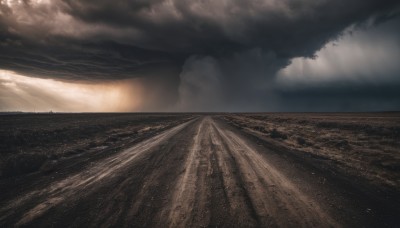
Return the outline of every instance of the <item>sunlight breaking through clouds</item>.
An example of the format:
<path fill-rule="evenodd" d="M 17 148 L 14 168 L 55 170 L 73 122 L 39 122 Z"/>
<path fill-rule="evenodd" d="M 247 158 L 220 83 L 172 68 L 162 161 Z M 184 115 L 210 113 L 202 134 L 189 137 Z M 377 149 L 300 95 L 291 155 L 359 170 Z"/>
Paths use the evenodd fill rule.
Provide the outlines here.
<path fill-rule="evenodd" d="M 0 98 L 1 102 L 0 111 L 12 110 L 19 111 L 33 111 L 46 112 L 50 110 L 60 112 L 108 112 L 115 111 L 119 112 L 134 111 L 141 105 L 142 90 L 139 83 L 132 80 L 126 80 L 109 82 L 95 83 L 86 83 L 58 81 L 50 79 L 33 78 L 19 75 L 11 71 L 0 70 Z"/>

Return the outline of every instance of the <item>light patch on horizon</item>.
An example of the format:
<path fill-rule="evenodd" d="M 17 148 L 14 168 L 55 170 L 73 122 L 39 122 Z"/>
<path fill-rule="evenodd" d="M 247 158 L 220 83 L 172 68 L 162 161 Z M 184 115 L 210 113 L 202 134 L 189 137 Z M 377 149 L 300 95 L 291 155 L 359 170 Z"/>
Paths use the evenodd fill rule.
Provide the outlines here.
<path fill-rule="evenodd" d="M 3 4 L 9 6 L 9 7 L 17 5 L 22 5 L 27 3 L 22 0 L 0 0 L 0 4 Z M 50 0 L 33 0 L 29 1 L 29 4 L 49 4 L 51 3 Z"/>
<path fill-rule="evenodd" d="M 132 80 L 126 80 L 110 82 L 94 83 L 83 83 L 58 81 L 51 79 L 34 78 L 23 76 L 11 71 L 0 70 L 0 111 L 46 112 L 50 111 L 59 112 L 123 112 L 136 111 L 140 108 L 143 92 L 139 81 Z"/>

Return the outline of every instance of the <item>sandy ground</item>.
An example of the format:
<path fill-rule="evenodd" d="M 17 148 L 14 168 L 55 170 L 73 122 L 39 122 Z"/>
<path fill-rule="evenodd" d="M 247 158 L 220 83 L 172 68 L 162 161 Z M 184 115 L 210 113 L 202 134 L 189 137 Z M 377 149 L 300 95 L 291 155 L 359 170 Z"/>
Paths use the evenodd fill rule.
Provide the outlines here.
<path fill-rule="evenodd" d="M 127 149 L 103 158 L 91 161 L 89 157 L 84 166 L 65 165 L 59 167 L 59 172 L 45 175 L 39 172 L 28 176 L 0 181 L 1 190 L 0 207 L 0 227 L 18 226 L 49 227 L 55 226 L 86 227 L 260 227 L 394 227 L 400 223 L 397 217 L 399 206 L 397 201 L 383 199 L 367 188 L 358 188 L 342 177 L 337 177 L 314 166 L 312 161 L 304 161 L 294 156 L 270 148 L 268 142 L 262 142 L 226 123 L 221 117 L 211 116 L 203 116 L 177 125 L 140 142 Z"/>

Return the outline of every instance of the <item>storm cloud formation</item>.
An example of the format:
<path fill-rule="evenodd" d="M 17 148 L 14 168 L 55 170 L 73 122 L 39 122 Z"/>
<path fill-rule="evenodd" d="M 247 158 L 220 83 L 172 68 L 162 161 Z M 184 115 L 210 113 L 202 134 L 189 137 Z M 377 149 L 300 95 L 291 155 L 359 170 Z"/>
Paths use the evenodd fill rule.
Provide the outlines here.
<path fill-rule="evenodd" d="M 292 59 L 298 57 L 311 57 L 328 43 L 338 39 L 343 32 L 350 27 L 355 31 L 394 21 L 398 24 L 399 2 L 394 0 L 328 0 L 322 1 L 300 0 L 219 0 L 188 1 L 182 0 L 96 0 L 0 0 L 0 69 L 13 71 L 19 74 L 36 77 L 89 82 L 142 77 L 155 86 L 148 88 L 164 91 L 160 93 L 150 92 L 159 96 L 158 110 L 198 111 L 270 111 L 289 110 L 292 105 L 297 110 L 308 109 L 298 104 L 308 102 L 310 93 L 318 93 L 318 86 L 287 89 L 276 82 L 276 74 L 290 64 Z M 335 83 L 327 86 L 332 94 L 326 95 L 340 106 L 343 96 L 334 99 L 337 89 L 344 89 Z M 397 108 L 400 104 L 392 102 L 388 109 Z M 390 35 L 396 31 L 389 29 L 381 32 Z M 392 99 L 400 96 L 396 93 L 387 95 Z M 346 90 L 346 96 L 352 96 L 351 91 Z M 321 100 L 313 103 L 316 107 Z M 152 111 L 158 109 L 150 105 Z M 387 99 L 383 96 L 376 99 Z"/>

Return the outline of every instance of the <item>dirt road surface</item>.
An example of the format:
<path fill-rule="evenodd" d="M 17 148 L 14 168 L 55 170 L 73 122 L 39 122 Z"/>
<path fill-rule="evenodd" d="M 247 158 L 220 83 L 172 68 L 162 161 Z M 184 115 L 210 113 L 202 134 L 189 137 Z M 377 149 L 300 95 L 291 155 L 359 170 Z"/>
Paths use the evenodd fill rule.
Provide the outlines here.
<path fill-rule="evenodd" d="M 367 188 L 366 194 L 348 184 L 297 160 L 272 150 L 214 116 L 203 116 L 174 127 L 139 143 L 128 149 L 98 160 L 88 161 L 88 165 L 81 167 L 65 166 L 70 169 L 47 175 L 33 175 L 28 179 L 14 180 L 14 184 L 9 184 L 15 191 L 6 191 L 4 182 L 1 186 L 3 194 L 0 199 L 0 227 L 16 226 L 53 227 L 67 226 L 72 227 L 261 227 L 389 227 L 399 224 L 396 216 L 398 208 L 396 202 L 388 203 L 369 197 Z"/>

